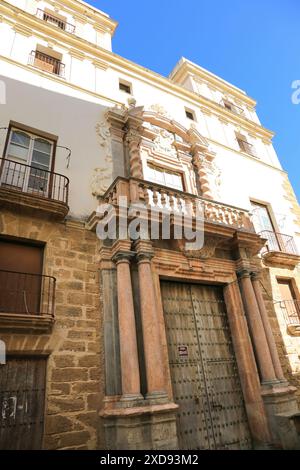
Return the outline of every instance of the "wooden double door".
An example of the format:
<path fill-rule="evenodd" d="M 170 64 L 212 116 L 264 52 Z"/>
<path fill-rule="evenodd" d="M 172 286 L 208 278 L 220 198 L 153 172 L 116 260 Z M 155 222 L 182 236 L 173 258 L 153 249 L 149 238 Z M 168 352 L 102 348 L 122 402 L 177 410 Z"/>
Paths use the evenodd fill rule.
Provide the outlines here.
<path fill-rule="evenodd" d="M 44 422 L 45 391 L 46 369 L 46 358 L 39 358 L 27 357 L 19 358 L 8 358 L 6 365 L 0 365 L 0 450 L 24 450 L 41 449 L 42 445 Z"/>
<path fill-rule="evenodd" d="M 234 353 L 223 294 L 220 287 L 162 281 L 161 288 L 167 336 L 170 368 L 173 389 L 174 401 L 180 406 L 177 417 L 179 445 L 181 449 L 248 449 L 252 448 L 237 365 Z"/>

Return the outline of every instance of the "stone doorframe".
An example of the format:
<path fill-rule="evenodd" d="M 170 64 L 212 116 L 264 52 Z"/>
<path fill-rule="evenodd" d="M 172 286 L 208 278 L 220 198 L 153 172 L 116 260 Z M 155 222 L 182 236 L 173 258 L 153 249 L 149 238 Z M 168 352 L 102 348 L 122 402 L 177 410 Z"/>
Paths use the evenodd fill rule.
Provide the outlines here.
<path fill-rule="evenodd" d="M 160 279 L 181 281 L 185 283 L 195 283 L 214 284 L 222 286 L 236 359 L 237 361 L 249 427 L 255 448 L 262 448 L 267 447 L 271 440 L 267 418 L 261 393 L 260 382 L 250 336 L 242 302 L 236 271 L 236 265 L 234 261 L 219 259 L 189 259 L 179 252 L 166 252 L 166 250 L 156 250 L 153 262 L 153 275 L 157 294 L 163 357 L 168 395 L 171 401 L 173 399 L 171 378 L 169 366 L 167 342 L 160 286 Z"/>
<path fill-rule="evenodd" d="M 177 448 L 176 419 L 176 405 L 173 400 L 164 317 L 160 288 L 160 278 L 176 279 L 185 282 L 200 282 L 208 284 L 224 285 L 224 299 L 227 307 L 229 323 L 239 371 L 249 425 L 254 445 L 261 448 L 266 446 L 271 441 L 266 414 L 261 394 L 260 383 L 236 274 L 236 262 L 230 260 L 210 258 L 206 259 L 194 258 L 189 260 L 183 252 L 154 248 L 150 241 L 138 241 L 134 245 L 129 241 L 115 241 L 111 249 L 103 248 L 101 255 L 102 268 L 109 268 L 114 270 L 116 277 L 120 355 L 119 371 L 121 377 L 118 394 L 108 391 L 101 415 L 104 419 L 108 448 Z M 143 344 L 143 351 L 145 362 L 147 390 L 143 397 L 141 393 L 140 378 L 141 367 L 137 344 L 136 313 L 134 309 L 130 263 L 137 266 L 139 283 L 139 305 L 142 328 Z M 112 369 L 118 366 L 116 361 L 108 366 Z M 104 304 L 104 317 L 106 308 Z"/>

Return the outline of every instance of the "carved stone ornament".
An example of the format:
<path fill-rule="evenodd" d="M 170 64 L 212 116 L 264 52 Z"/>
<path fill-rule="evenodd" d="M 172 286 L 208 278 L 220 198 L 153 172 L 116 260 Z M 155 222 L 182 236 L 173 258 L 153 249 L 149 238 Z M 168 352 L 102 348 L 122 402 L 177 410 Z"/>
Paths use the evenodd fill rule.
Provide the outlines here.
<path fill-rule="evenodd" d="M 111 182 L 112 178 L 112 155 L 110 137 L 111 137 L 109 127 L 107 121 L 102 121 L 96 124 L 95 128 L 99 144 L 104 150 L 105 155 L 103 165 L 94 169 L 90 185 L 92 192 L 93 196 L 99 196 L 103 195 L 108 188 Z"/>
<path fill-rule="evenodd" d="M 157 128 L 158 130 L 158 134 L 156 138 L 154 140 L 154 151 L 171 156 L 176 158 L 177 157 L 177 153 L 176 149 L 173 144 L 174 142 L 174 135 L 170 132 L 162 128 Z"/>
<path fill-rule="evenodd" d="M 207 237 L 207 235 L 204 239 L 204 244 L 202 248 L 198 250 L 187 250 L 186 247 L 186 243 L 188 243 L 184 240 L 179 240 L 178 243 L 180 250 L 187 258 L 200 259 L 204 260 L 206 259 L 213 258 L 215 254 L 215 251 L 220 242 L 221 241 L 219 237 L 215 237 L 211 236 Z"/>
<path fill-rule="evenodd" d="M 163 106 L 157 103 L 150 106 L 150 110 L 162 116 L 169 118 L 170 116 L 166 110 Z"/>

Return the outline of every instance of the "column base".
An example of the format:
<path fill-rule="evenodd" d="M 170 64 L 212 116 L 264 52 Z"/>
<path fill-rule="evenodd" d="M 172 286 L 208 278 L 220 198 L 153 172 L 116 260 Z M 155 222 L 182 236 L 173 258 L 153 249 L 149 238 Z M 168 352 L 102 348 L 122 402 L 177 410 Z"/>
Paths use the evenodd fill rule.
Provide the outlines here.
<path fill-rule="evenodd" d="M 118 407 L 132 407 L 143 406 L 144 401 L 144 397 L 140 394 L 125 394 L 121 396 L 120 399 L 117 404 Z"/>
<path fill-rule="evenodd" d="M 277 384 L 269 382 L 262 385 L 262 395 L 267 415 L 273 444 L 275 448 L 288 449 L 300 449 L 300 415 L 296 399 L 294 395 L 297 388 L 290 386 L 288 382 L 278 381 Z"/>
<path fill-rule="evenodd" d="M 150 393 L 147 393 L 145 397 L 145 398 L 150 405 L 161 404 L 168 403 L 169 400 L 167 395 L 165 391 L 154 391 Z"/>
<path fill-rule="evenodd" d="M 106 450 L 167 450 L 178 449 L 176 419 L 177 405 L 173 403 L 167 403 L 160 405 L 146 406 L 130 408 L 103 410 L 100 414 L 104 422 Z"/>

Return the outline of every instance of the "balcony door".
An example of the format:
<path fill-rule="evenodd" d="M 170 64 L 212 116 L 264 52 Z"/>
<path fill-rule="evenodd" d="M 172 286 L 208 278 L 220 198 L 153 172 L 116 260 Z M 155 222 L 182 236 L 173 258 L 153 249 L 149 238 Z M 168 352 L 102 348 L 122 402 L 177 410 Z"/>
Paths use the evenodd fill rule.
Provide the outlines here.
<path fill-rule="evenodd" d="M 43 253 L 43 246 L 38 246 L 30 245 L 8 240 L 0 240 L 0 313 L 32 314 L 37 315 L 40 311 L 40 304 L 42 283 Z"/>
<path fill-rule="evenodd" d="M 300 310 L 299 308 L 300 304 L 297 299 L 296 294 L 290 279 L 277 279 L 281 299 L 280 306 L 283 312 L 288 323 L 295 323 L 300 324 Z"/>
<path fill-rule="evenodd" d="M 257 233 L 261 233 L 262 237 L 267 239 L 268 247 L 270 251 L 280 251 L 280 247 L 271 217 L 267 206 L 255 202 L 251 202 L 253 218 L 253 223 L 255 227 Z"/>
<path fill-rule="evenodd" d="M 1 184 L 7 187 L 20 190 L 24 192 L 34 193 L 44 197 L 50 197 L 50 171 L 52 162 L 53 150 L 53 142 L 21 130 L 12 128 L 10 132 L 6 155 L 6 161 L 4 162 L 1 174 Z"/>

